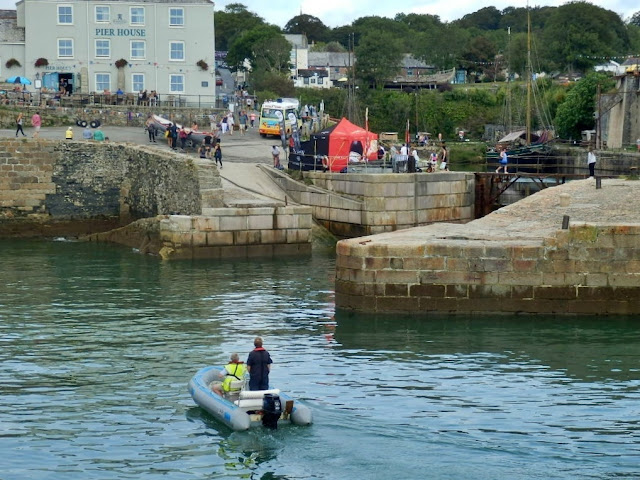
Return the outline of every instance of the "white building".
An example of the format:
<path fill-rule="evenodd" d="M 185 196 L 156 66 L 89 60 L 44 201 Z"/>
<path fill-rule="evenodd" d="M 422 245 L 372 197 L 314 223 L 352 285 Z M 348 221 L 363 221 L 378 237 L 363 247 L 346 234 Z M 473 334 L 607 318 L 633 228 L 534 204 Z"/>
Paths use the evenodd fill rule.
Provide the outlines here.
<path fill-rule="evenodd" d="M 16 4 L 15 25 L 12 25 L 10 9 L 0 12 L 0 76 L 2 80 L 14 75 L 23 75 L 32 80 L 40 78 L 44 88 L 57 90 L 62 81 L 75 93 L 102 92 L 106 90 L 114 93 L 119 89 L 126 93 L 136 93 L 142 90 L 155 90 L 161 95 L 183 95 L 187 103 L 210 102 L 215 98 L 215 59 L 213 2 L 209 0 L 140 0 L 136 1 L 122 0 L 103 1 L 81 0 L 21 0 Z M 7 68 L 7 60 L 17 59 L 21 65 Z M 115 65 L 124 59 L 127 65 L 119 68 Z"/>

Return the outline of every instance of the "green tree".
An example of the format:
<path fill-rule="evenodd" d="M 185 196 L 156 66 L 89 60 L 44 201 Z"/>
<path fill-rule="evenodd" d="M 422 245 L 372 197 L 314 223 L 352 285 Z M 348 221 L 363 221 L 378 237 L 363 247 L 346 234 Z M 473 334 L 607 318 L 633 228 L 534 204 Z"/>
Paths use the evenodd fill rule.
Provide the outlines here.
<path fill-rule="evenodd" d="M 497 69 L 495 64 L 497 51 L 495 45 L 485 36 L 471 38 L 462 54 L 463 65 L 471 72 L 473 72 L 477 75 L 482 75 L 489 74 L 493 80 Z"/>
<path fill-rule="evenodd" d="M 266 25 L 265 21 L 255 13 L 248 10 L 246 6 L 240 3 L 232 3 L 227 5 L 223 11 L 215 12 L 215 45 L 217 50 L 228 50 L 231 44 L 242 34 L 260 25 Z"/>
<path fill-rule="evenodd" d="M 628 32 L 630 44 L 630 52 L 640 52 L 640 27 L 630 23 L 627 27 L 628 28 Z"/>
<path fill-rule="evenodd" d="M 328 40 L 329 28 L 318 18 L 314 16 L 305 14 L 301 14 L 294 17 L 288 21 L 283 30 L 285 33 L 292 34 L 305 34 L 309 42 L 325 42 Z"/>
<path fill-rule="evenodd" d="M 391 38 L 400 43 L 403 47 L 403 53 L 406 53 L 405 42 L 410 38 L 411 32 L 406 24 L 384 17 L 374 16 L 360 17 L 352 23 L 355 41 L 355 46 L 359 46 L 363 38 L 371 35 L 386 34 L 387 38 Z"/>
<path fill-rule="evenodd" d="M 492 6 L 485 7 L 477 11 L 466 15 L 461 19 L 454 22 L 463 28 L 476 28 L 482 30 L 495 30 L 499 28 L 502 15 L 498 9 Z"/>
<path fill-rule="evenodd" d="M 326 43 L 323 42 L 317 43 L 310 47 L 310 51 L 315 52 L 325 52 L 342 53 L 346 52 L 346 48 L 340 43 L 335 41 L 330 42 Z"/>
<path fill-rule="evenodd" d="M 295 94 L 293 83 L 289 76 L 278 72 L 258 69 L 251 71 L 249 77 L 249 82 L 252 88 L 256 93 L 260 102 L 281 97 L 293 97 Z"/>
<path fill-rule="evenodd" d="M 400 69 L 403 56 L 403 46 L 401 42 L 390 33 L 381 30 L 380 32 L 370 33 L 362 37 L 355 51 L 356 59 L 355 69 L 356 77 L 360 83 L 373 86 L 375 88 L 381 88 L 386 81 L 391 79 L 397 74 Z"/>
<path fill-rule="evenodd" d="M 550 64 L 558 68 L 573 71 L 585 72 L 594 66 L 602 57 L 618 55 L 629 50 L 629 40 L 627 30 L 621 19 L 616 13 L 582 1 L 576 1 L 558 7 L 551 15 L 547 22 L 544 34 L 545 48 Z"/>
<path fill-rule="evenodd" d="M 273 57 L 269 57 L 271 50 L 268 52 L 257 52 L 258 49 L 272 42 L 278 47 L 282 47 L 284 41 L 287 45 L 288 51 L 291 49 L 290 44 L 283 37 L 278 27 L 270 25 L 261 25 L 243 33 L 230 44 L 227 56 L 227 63 L 232 70 L 240 69 L 244 69 L 245 61 L 250 63 L 252 69 L 257 66 L 256 62 L 259 58 L 263 63 L 262 67 L 271 69 L 275 66 L 278 71 L 282 66 L 279 61 L 278 53 Z M 277 53 L 280 48 L 275 48 Z"/>
<path fill-rule="evenodd" d="M 629 22 L 632 25 L 636 25 L 634 26 L 640 27 L 640 11 L 638 11 L 633 14 Z"/>
<path fill-rule="evenodd" d="M 584 130 L 593 129 L 595 124 L 594 114 L 595 110 L 597 86 L 600 84 L 604 92 L 613 86 L 613 80 L 604 74 L 600 73 L 591 73 L 574 85 L 567 93 L 565 101 L 558 106 L 554 123 L 561 138 L 577 140 L 581 138 L 581 132 Z"/>

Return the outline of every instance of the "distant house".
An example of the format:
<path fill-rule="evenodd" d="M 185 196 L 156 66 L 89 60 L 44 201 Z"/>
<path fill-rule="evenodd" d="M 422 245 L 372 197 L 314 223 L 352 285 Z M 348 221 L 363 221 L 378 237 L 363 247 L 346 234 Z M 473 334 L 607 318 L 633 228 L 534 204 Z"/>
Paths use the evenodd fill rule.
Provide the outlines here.
<path fill-rule="evenodd" d="M 283 34 L 284 37 L 292 46 L 290 54 L 291 76 L 295 83 L 299 71 L 308 69 L 308 61 L 309 47 L 306 35 L 302 34 Z"/>
<path fill-rule="evenodd" d="M 329 76 L 329 71 L 325 68 L 310 68 L 308 69 L 302 69 L 298 70 L 297 78 L 294 81 L 294 86 L 304 88 L 316 88 L 320 89 L 325 88 L 330 88 L 334 85 Z"/>
<path fill-rule="evenodd" d="M 329 80 L 334 84 L 346 81 L 347 73 L 348 75 L 349 66 L 355 64 L 355 59 L 354 55 L 347 52 L 309 52 L 308 60 L 309 68 L 312 69 L 325 69 L 329 74 Z"/>

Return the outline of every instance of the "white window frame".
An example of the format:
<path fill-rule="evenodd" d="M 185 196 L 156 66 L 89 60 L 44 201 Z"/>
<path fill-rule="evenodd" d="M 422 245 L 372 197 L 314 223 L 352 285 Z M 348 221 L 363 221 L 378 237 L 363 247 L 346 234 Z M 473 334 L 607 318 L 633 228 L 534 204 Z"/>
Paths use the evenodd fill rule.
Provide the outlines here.
<path fill-rule="evenodd" d="M 110 73 L 102 72 L 96 72 L 94 77 L 95 91 L 98 92 L 102 92 L 105 90 L 111 91 L 111 75 Z M 106 77 L 107 81 L 107 88 L 98 88 L 99 83 L 98 79 L 100 75 Z"/>
<path fill-rule="evenodd" d="M 169 47 L 170 45 L 169 52 L 169 61 L 172 62 L 184 62 L 186 57 L 185 46 L 185 42 L 183 41 L 171 41 Z M 173 45 L 180 45 L 182 46 L 181 50 L 182 54 L 182 58 L 172 58 L 173 54 Z"/>
<path fill-rule="evenodd" d="M 73 5 L 69 4 L 60 4 L 58 5 L 57 6 L 57 24 L 60 25 L 73 25 L 74 23 L 74 18 Z M 61 19 L 61 9 L 63 9 L 64 8 L 69 8 L 70 10 L 70 16 L 71 18 L 69 22 L 62 22 Z M 64 15 L 67 16 L 66 12 Z"/>
<path fill-rule="evenodd" d="M 108 5 L 97 5 L 95 6 L 94 15 L 95 23 L 109 23 L 111 14 L 110 13 L 110 6 Z M 104 11 L 102 12 L 106 11 L 106 19 L 104 18 L 99 18 L 98 10 L 99 12 L 99 10 Z"/>
<path fill-rule="evenodd" d="M 144 26 L 146 21 L 146 12 L 145 7 L 141 6 L 133 6 L 129 8 L 130 21 L 130 25 L 133 25 Z M 134 17 L 133 12 L 135 8 L 135 10 L 140 9 L 142 12 L 142 21 L 140 22 L 134 22 Z"/>
<path fill-rule="evenodd" d="M 145 90 L 145 75 L 142 73 L 135 73 L 131 74 L 131 81 L 132 91 L 137 93 L 141 91 L 141 90 Z M 137 87 L 135 77 L 141 77 L 141 84 L 140 88 Z"/>
<path fill-rule="evenodd" d="M 142 40 L 131 40 L 130 43 L 130 58 L 133 60 L 142 60 L 146 59 L 146 41 Z M 133 47 L 134 43 L 141 43 L 143 47 L 143 51 L 141 56 L 134 56 L 134 49 Z"/>
<path fill-rule="evenodd" d="M 57 41 L 57 58 L 62 59 L 74 58 L 74 40 L 71 38 L 58 38 Z M 71 54 L 69 55 L 61 55 L 61 42 L 63 42 L 64 41 L 68 41 L 70 42 Z"/>
<path fill-rule="evenodd" d="M 170 74 L 169 77 L 169 89 L 171 94 L 181 94 L 185 93 L 185 75 L 183 74 Z M 175 90 L 173 80 L 174 78 L 178 79 L 179 77 L 181 80 L 180 85 L 181 83 L 182 90 Z"/>
<path fill-rule="evenodd" d="M 111 58 L 111 40 L 109 39 L 95 39 L 95 57 L 98 58 Z M 107 52 L 109 52 L 105 55 L 99 55 L 99 50 L 98 43 L 101 42 L 106 42 L 107 46 Z"/>
<path fill-rule="evenodd" d="M 169 26 L 176 28 L 183 28 L 185 25 L 185 9 L 182 7 L 169 7 Z M 174 23 L 174 18 L 181 19 L 181 23 Z M 181 14 L 174 17 L 173 12 L 175 11 L 177 14 L 178 10 Z"/>

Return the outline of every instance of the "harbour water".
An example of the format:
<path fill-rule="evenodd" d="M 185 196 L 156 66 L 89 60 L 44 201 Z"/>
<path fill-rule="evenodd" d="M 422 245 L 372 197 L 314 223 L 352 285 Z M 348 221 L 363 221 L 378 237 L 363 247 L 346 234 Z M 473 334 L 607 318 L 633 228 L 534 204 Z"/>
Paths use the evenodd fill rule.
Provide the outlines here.
<path fill-rule="evenodd" d="M 0 251 L 0 480 L 48 479 L 417 479 L 428 478 L 511 479 L 640 478 L 640 318 L 445 317 L 413 318 L 359 316 L 333 311 L 333 254 L 283 260 L 165 262 L 119 247 L 58 241 L 2 241 Z M 245 357 L 258 333 L 275 361 L 271 382 L 312 407 L 315 423 L 309 427 L 288 426 L 275 431 L 231 432 L 194 405 L 187 391 L 187 381 L 200 366 L 222 363 L 235 350 Z"/>

